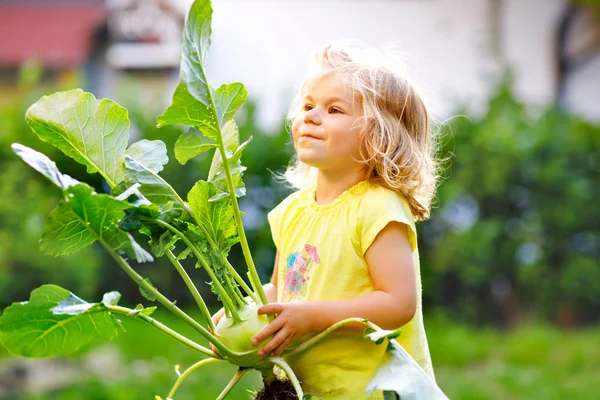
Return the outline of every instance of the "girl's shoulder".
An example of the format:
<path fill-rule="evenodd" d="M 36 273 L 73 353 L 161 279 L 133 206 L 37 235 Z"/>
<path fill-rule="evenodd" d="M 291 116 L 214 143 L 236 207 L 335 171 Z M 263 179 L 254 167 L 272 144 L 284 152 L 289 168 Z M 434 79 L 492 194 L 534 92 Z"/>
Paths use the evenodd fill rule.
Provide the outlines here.
<path fill-rule="evenodd" d="M 371 209 L 380 209 L 399 208 L 411 215 L 410 208 L 408 201 L 404 195 L 387 187 L 371 182 L 364 185 L 364 190 L 360 193 L 359 200 L 360 208 Z"/>

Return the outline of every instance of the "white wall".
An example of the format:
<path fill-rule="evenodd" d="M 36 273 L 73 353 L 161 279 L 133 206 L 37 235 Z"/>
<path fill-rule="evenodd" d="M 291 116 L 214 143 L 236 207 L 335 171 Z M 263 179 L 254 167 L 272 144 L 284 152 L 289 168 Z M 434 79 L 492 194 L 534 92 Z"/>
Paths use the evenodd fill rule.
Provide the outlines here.
<path fill-rule="evenodd" d="M 303 76 L 308 56 L 312 49 L 334 39 L 352 37 L 374 45 L 392 42 L 398 44 L 410 55 L 406 62 L 409 71 L 428 99 L 435 114 L 441 118 L 448 116 L 460 105 L 467 104 L 476 112 L 482 110 L 493 83 L 497 66 L 491 53 L 490 5 L 486 0 L 213 0 L 213 42 L 208 68 L 209 77 L 214 86 L 231 81 L 242 81 L 247 87 L 251 97 L 259 100 L 261 119 L 269 128 L 280 122 L 293 92 Z M 517 92 L 524 100 L 542 106 L 553 99 L 554 81 L 552 43 L 555 26 L 565 0 L 505 0 L 501 22 L 504 56 L 516 72 Z M 600 122 L 600 61 L 591 63 L 570 80 L 568 98 L 575 111 Z M 188 7 L 192 0 L 180 0 L 182 8 Z"/>

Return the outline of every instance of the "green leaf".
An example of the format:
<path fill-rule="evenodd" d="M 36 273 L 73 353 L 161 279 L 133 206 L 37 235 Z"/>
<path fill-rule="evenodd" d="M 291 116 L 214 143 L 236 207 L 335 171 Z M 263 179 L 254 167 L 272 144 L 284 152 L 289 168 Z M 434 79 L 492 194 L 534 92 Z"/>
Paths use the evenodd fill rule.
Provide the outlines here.
<path fill-rule="evenodd" d="M 174 189 L 161 177 L 158 174 L 136 160 L 126 155 L 125 160 L 127 182 L 131 184 L 138 183 L 141 185 L 138 189 L 148 200 L 160 207 L 162 213 L 168 209 L 178 215 L 182 213 L 185 209 L 185 204 Z"/>
<path fill-rule="evenodd" d="M 171 105 L 157 120 L 159 126 L 170 124 L 184 124 L 197 127 L 203 134 L 212 139 L 216 139 L 218 134 L 218 118 L 215 110 L 212 105 L 211 98 L 214 98 L 214 91 L 209 85 L 204 67 L 206 63 L 210 46 L 212 11 L 212 7 L 210 1 L 197 1 L 191 6 L 184 29 L 180 73 L 180 83 L 176 89 Z"/>
<path fill-rule="evenodd" d="M 194 217 L 203 233 L 212 239 L 220 249 L 227 252 L 232 245 L 237 242 L 237 232 L 232 207 L 229 200 L 213 201 L 213 202 L 208 201 L 217 194 L 217 188 L 211 183 L 203 181 L 198 181 L 188 194 L 188 203 Z"/>
<path fill-rule="evenodd" d="M 192 252 L 191 248 L 188 247 L 179 253 L 179 255 L 175 258 L 178 260 L 183 260 L 187 258 Z"/>
<path fill-rule="evenodd" d="M 218 136 L 216 111 L 212 107 L 209 100 L 200 101 L 190 94 L 185 82 L 180 82 L 173 96 L 172 103 L 165 111 L 162 115 L 157 118 L 157 123 L 158 127 L 173 124 L 182 124 L 192 126 L 197 128 L 206 136 L 211 139 L 216 140 Z"/>
<path fill-rule="evenodd" d="M 216 90 L 215 105 L 221 128 L 233 118 L 235 114 L 247 99 L 248 92 L 244 85 L 238 82 L 227 84 L 221 86 Z"/>
<path fill-rule="evenodd" d="M 230 121 L 245 101 L 248 94 L 246 88 L 239 82 L 225 84 L 214 90 L 208 82 L 205 67 L 210 45 L 212 9 L 210 2 L 195 2 L 190 9 L 184 31 L 182 49 L 182 59 L 180 71 L 180 82 L 174 93 L 172 103 L 157 120 L 159 126 L 170 124 L 186 124 L 197 128 L 205 136 L 209 139 L 216 140 L 223 126 Z M 179 160 L 191 158 L 193 153 L 189 152 L 184 155 L 180 150 Z"/>
<path fill-rule="evenodd" d="M 132 144 L 128 149 L 125 154 L 155 173 L 159 173 L 168 162 L 167 149 L 165 143 L 159 140 L 150 141 L 145 139 Z"/>
<path fill-rule="evenodd" d="M 103 241 L 115 251 L 124 251 L 141 262 L 152 261 L 151 255 L 135 242 L 132 236 L 118 228 L 119 221 L 125 216 L 125 210 L 133 207 L 128 203 L 103 194 L 98 194 L 89 186 L 61 173 L 57 168 L 55 163 L 43 154 L 27 147 L 17 144 L 13 144 L 12 148 L 24 161 L 49 179 L 63 191 L 64 198 L 50 214 L 46 223 L 40 243 L 41 249 L 47 254 L 55 256 L 70 254 L 90 245 L 97 240 Z"/>
<path fill-rule="evenodd" d="M 93 94 L 77 89 L 71 91 L 59 92 L 43 97 L 29 108 L 25 117 L 28 124 L 41 140 L 48 142 L 79 163 L 86 166 L 89 174 L 99 172 L 106 179 L 110 186 L 114 186 L 124 179 L 123 163 L 125 152 L 129 138 L 129 122 L 127 110 L 110 99 L 97 100 Z"/>
<path fill-rule="evenodd" d="M 212 139 L 206 137 L 195 128 L 192 128 L 179 137 L 175 145 L 175 155 L 178 161 L 183 165 L 192 158 L 207 151 L 218 147 L 217 143 Z"/>
<path fill-rule="evenodd" d="M 141 295 L 145 298 L 150 301 L 156 301 L 156 297 L 151 293 L 141 286 L 139 288 Z M 148 284 L 154 288 L 156 288 L 151 282 L 149 278 L 145 278 L 144 281 Z"/>
<path fill-rule="evenodd" d="M 74 253 L 98 240 L 102 241 L 115 251 L 123 251 L 140 262 L 152 261 L 153 257 L 137 243 L 130 234 L 119 229 L 119 223 L 125 215 L 125 210 L 131 207 L 127 202 L 117 200 L 111 196 L 95 193 L 92 188 L 84 184 L 80 184 L 65 191 L 65 197 L 50 214 L 46 223 L 40 242 L 40 247 L 46 254 L 56 256 Z"/>
<path fill-rule="evenodd" d="M 411 399 L 447 400 L 447 397 L 436 384 L 407 352 L 402 347 L 396 340 L 390 340 L 398 335 L 398 330 L 388 331 L 383 330 L 374 332 L 367 334 L 367 339 L 371 340 L 376 343 L 381 343 L 385 338 L 387 345 L 386 358 L 374 377 L 367 386 L 366 392 L 370 394 L 377 390 L 388 391 L 397 394 L 401 400 Z M 391 394 L 387 394 L 388 398 L 393 398 Z"/>
<path fill-rule="evenodd" d="M 0 341 L 12 354 L 28 357 L 52 357 L 66 355 L 75 351 L 96 337 L 107 340 L 115 338 L 122 329 L 119 321 L 108 311 L 103 303 L 94 304 L 85 302 L 67 290 L 54 285 L 44 285 L 32 291 L 29 302 L 15 303 L 5 309 L 0 319 Z"/>
<path fill-rule="evenodd" d="M 157 307 L 155 306 L 148 307 L 144 307 L 142 304 L 138 304 L 128 315 L 130 317 L 135 317 L 139 315 L 148 316 L 150 316 L 156 311 Z"/>
<path fill-rule="evenodd" d="M 29 165 L 47 178 L 62 190 L 65 190 L 80 183 L 80 182 L 72 178 L 68 175 L 60 173 L 55 163 L 46 156 L 45 155 L 30 148 L 14 142 L 11 146 L 14 152 Z"/>
<path fill-rule="evenodd" d="M 223 128 L 223 137 L 226 153 L 235 190 L 236 197 L 240 197 L 245 195 L 245 186 L 242 177 L 243 173 L 246 169 L 240 162 L 242 150 L 248 145 L 252 138 L 249 139 L 241 145 L 239 145 L 239 137 L 238 128 L 234 120 L 230 120 Z M 226 174 L 224 169 L 220 152 L 217 150 L 214 155 L 209 172 L 208 181 L 213 183 L 217 189 L 217 193 L 210 201 L 218 200 L 224 197 L 229 196 L 229 192 L 226 178 Z"/>
<path fill-rule="evenodd" d="M 386 339 L 389 340 L 394 339 L 400 336 L 402 332 L 401 328 L 394 330 L 382 330 L 376 331 L 368 326 L 362 336 L 373 341 L 378 345 L 383 343 Z"/>
<path fill-rule="evenodd" d="M 156 235 L 152 235 L 152 238 L 150 242 L 152 249 L 153 254 L 159 257 L 164 255 L 168 251 L 173 249 L 176 243 L 179 239 L 179 237 L 173 234 L 169 230 L 165 230 L 165 228 L 157 226 L 158 232 L 162 232 L 157 241 Z"/>

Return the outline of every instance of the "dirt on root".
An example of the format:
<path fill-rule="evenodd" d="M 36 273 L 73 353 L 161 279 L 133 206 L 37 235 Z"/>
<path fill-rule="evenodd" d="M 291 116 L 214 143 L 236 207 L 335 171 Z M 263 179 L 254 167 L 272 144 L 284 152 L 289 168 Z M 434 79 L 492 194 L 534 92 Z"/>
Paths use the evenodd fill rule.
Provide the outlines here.
<path fill-rule="evenodd" d="M 276 380 L 269 384 L 270 385 L 266 385 L 256 394 L 255 400 L 298 400 L 298 397 L 291 382 L 288 380 Z"/>

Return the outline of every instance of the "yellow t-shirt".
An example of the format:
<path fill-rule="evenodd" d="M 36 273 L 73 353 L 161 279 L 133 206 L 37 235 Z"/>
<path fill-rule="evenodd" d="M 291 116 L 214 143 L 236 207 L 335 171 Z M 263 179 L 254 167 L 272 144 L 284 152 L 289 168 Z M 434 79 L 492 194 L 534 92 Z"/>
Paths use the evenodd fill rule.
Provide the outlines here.
<path fill-rule="evenodd" d="M 422 317 L 420 268 L 414 219 L 405 198 L 391 190 L 367 181 L 360 181 L 327 205 L 318 205 L 315 200 L 315 188 L 304 189 L 291 194 L 269 213 L 268 217 L 274 242 L 280 254 L 278 269 L 277 296 L 278 302 L 288 302 L 292 300 L 323 301 L 354 298 L 375 290 L 364 255 L 380 231 L 391 221 L 398 221 L 407 225 L 414 256 L 414 265 L 416 270 L 418 299 L 416 316 L 402 328 L 402 334 L 397 340 L 433 380 L 433 372 Z M 376 393 L 370 398 L 364 391 L 383 360 L 386 345 L 376 345 L 358 335 L 348 334 L 331 335 L 307 351 L 286 359 L 293 369 L 307 392 L 321 399 L 382 399 L 382 392 Z"/>

